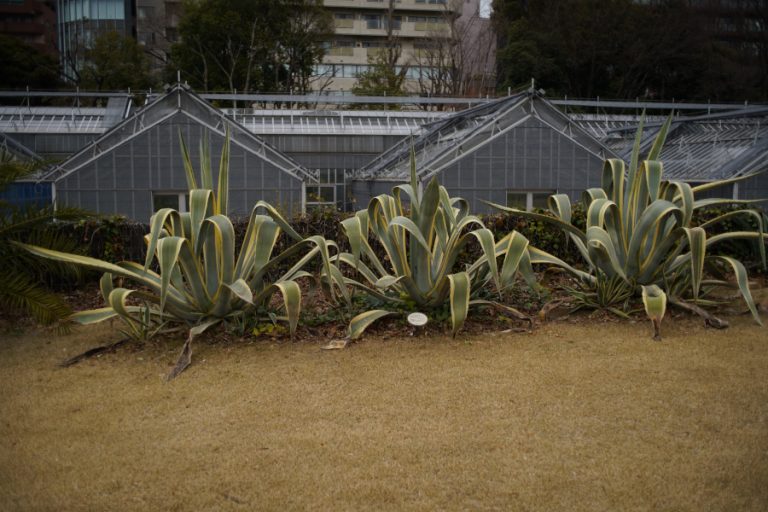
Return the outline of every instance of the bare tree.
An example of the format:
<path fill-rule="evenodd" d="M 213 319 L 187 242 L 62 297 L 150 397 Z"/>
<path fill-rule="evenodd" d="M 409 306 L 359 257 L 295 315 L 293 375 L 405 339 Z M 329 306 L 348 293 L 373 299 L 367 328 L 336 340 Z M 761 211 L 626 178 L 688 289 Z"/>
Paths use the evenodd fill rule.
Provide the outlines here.
<path fill-rule="evenodd" d="M 81 72 L 86 58 L 86 53 L 88 49 L 85 42 L 85 38 L 83 33 L 80 29 L 80 24 L 73 24 L 75 34 L 67 33 L 67 44 L 66 49 L 61 52 L 62 64 L 62 68 L 61 72 L 64 80 L 79 86 L 82 80 Z"/>
<path fill-rule="evenodd" d="M 286 85 L 289 91 L 304 94 L 311 89 L 313 69 L 316 63 L 322 61 L 324 50 L 320 44 L 320 38 L 333 30 L 332 19 L 328 11 L 313 3 L 297 3 L 294 8 L 288 14 L 286 21 L 286 27 L 283 31 L 284 42 L 280 47 L 282 55 L 281 61 L 286 69 Z"/>
<path fill-rule="evenodd" d="M 410 64 L 402 60 L 402 47 L 399 36 L 400 20 L 395 14 L 395 0 L 388 0 L 388 6 L 384 18 L 384 27 L 386 31 L 386 39 L 383 48 L 379 48 L 374 55 L 368 57 L 369 67 L 368 71 L 360 74 L 356 84 L 352 90 L 354 94 L 361 95 L 392 96 L 400 96 L 405 95 L 405 83 Z"/>
<path fill-rule="evenodd" d="M 460 0 L 452 0 L 446 3 L 436 30 L 431 31 L 429 41 L 424 43 L 416 52 L 417 62 L 421 68 L 419 83 L 421 93 L 436 96 L 461 96 L 480 93 L 494 86 L 493 71 L 493 60 L 495 41 L 489 21 L 481 18 L 477 10 L 478 2 L 470 3 L 471 11 L 465 8 L 465 3 Z"/>

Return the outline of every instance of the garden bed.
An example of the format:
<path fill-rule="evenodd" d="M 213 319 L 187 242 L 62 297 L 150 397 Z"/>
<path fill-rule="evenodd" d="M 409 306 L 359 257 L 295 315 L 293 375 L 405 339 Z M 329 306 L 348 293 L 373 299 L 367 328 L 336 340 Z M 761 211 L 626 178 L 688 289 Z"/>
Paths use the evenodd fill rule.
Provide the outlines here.
<path fill-rule="evenodd" d="M 299 342 L 268 338 L 226 338 L 212 334 L 199 340 L 191 368 L 171 384 L 163 382 L 179 351 L 180 339 L 164 338 L 142 345 L 132 344 L 64 370 L 55 366 L 65 358 L 121 336 L 108 324 L 80 329 L 59 339 L 39 330 L 0 338 L 0 510 L 436 510 L 603 510 L 660 509 L 683 510 L 765 510 L 768 505 L 768 421 L 768 334 L 745 314 L 729 318 L 733 326 L 726 330 L 705 329 L 700 320 L 686 316 L 664 321 L 664 343 L 651 342 L 648 320 L 612 322 L 584 315 L 539 325 L 532 333 L 487 331 L 479 334 L 409 336 L 406 332 L 382 331 L 342 351 L 320 351 L 324 339 L 305 337 Z"/>

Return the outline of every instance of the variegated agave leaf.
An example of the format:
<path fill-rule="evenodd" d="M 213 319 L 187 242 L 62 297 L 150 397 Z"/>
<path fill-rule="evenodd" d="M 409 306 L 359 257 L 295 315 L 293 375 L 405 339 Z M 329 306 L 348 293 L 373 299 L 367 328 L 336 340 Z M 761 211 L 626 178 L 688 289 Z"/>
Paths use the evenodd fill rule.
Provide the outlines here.
<path fill-rule="evenodd" d="M 491 283 L 499 296 L 512 287 L 519 272 L 531 285 L 535 284 L 528 241 L 516 231 L 497 241 L 479 218 L 469 213 L 468 204 L 463 199 L 450 197 L 446 189 L 434 179 L 423 187 L 416 178 L 415 161 L 412 154 L 410 183 L 394 187 L 391 195 L 384 194 L 373 198 L 367 207 L 341 223 L 352 252 L 339 254 L 335 261 L 355 269 L 358 279 L 344 279 L 349 286 L 395 306 L 402 303 L 404 297 L 420 309 L 428 310 L 450 304 L 452 332 L 455 336 L 464 323 L 470 306 L 479 303 L 474 301 L 481 289 Z M 360 336 L 373 322 L 391 313 L 386 310 L 375 310 L 359 314 L 350 324 L 349 335 L 353 338 Z M 457 259 L 469 243 L 477 244 L 482 250 L 482 256 L 465 270 L 457 271 Z M 368 242 L 369 235 L 378 241 L 386 254 L 385 260 L 379 257 Z M 517 311 L 515 316 L 525 317 Z"/>
<path fill-rule="evenodd" d="M 576 246 L 589 268 L 589 277 L 571 267 L 566 267 L 590 287 L 596 287 L 598 274 L 611 279 L 620 279 L 642 294 L 647 311 L 649 302 L 659 301 L 669 293 L 684 290 L 687 297 L 670 297 L 670 303 L 680 304 L 686 299 L 700 303 L 705 264 L 712 259 L 707 253 L 707 249 L 720 241 L 740 238 L 757 240 L 764 266 L 766 262 L 763 216 L 757 211 L 747 209 L 727 213 L 699 226 L 692 225 L 693 213 L 700 208 L 735 202 L 728 199 L 695 199 L 696 193 L 735 181 L 729 180 L 694 188 L 684 182 L 663 180 L 663 164 L 657 160 L 672 121 L 671 114 L 659 131 L 646 160 L 640 160 L 639 155 L 643 122 L 639 126 L 628 169 L 622 160 L 608 159 L 603 166 L 600 188 L 587 189 L 582 196 L 586 210 L 586 230 L 581 230 L 572 224 L 570 198 L 563 194 L 552 195 L 548 201 L 549 214 L 527 212 L 499 205 L 492 205 L 501 210 L 548 223 L 562 230 Z M 706 228 L 735 216 L 747 216 L 756 220 L 758 229 L 752 232 L 738 231 L 709 236 Z M 761 323 L 747 284 L 745 273 L 729 259 L 724 262 L 732 268 L 739 285 L 739 289 L 756 322 Z M 662 321 L 657 313 L 648 315 Z M 711 324 L 723 321 L 707 319 Z"/>
<path fill-rule="evenodd" d="M 301 269 L 314 258 L 322 258 L 322 274 L 332 283 L 331 290 L 339 288 L 342 276 L 332 270 L 331 251 L 337 252 L 334 244 L 317 235 L 303 239 L 271 205 L 260 201 L 253 208 L 239 254 L 235 254 L 235 229 L 226 214 L 228 141 L 222 153 L 218 192 L 203 187 L 190 190 L 189 211 L 183 213 L 170 209 L 162 209 L 153 215 L 147 237 L 148 255 L 143 265 L 132 262 L 123 262 L 117 265 L 91 258 L 27 246 L 28 250 L 43 257 L 77 264 L 105 272 L 101 285 L 108 308 L 77 314 L 74 319 L 83 323 L 92 323 L 116 316 L 120 317 L 133 333 L 152 332 L 157 325 L 172 323 L 188 325 L 190 333 L 178 362 L 171 375 L 179 374 L 191 362 L 191 343 L 194 337 L 222 322 L 255 314 L 256 310 L 268 310 L 273 296 L 279 294 L 291 335 L 295 334 L 301 309 L 301 290 L 295 280 L 308 274 Z M 124 278 L 149 290 L 140 292 L 112 287 L 113 276 Z M 212 186 L 213 180 L 205 144 L 202 150 L 203 186 Z M 280 232 L 284 230 L 295 243 L 279 254 L 273 254 Z M 185 147 L 182 143 L 185 165 L 191 187 L 196 185 L 195 174 Z M 138 297 L 149 303 L 145 309 L 128 304 L 129 296 Z M 299 259 L 291 268 L 277 272 L 288 258 Z M 157 264 L 159 272 L 152 271 L 152 262 Z"/>

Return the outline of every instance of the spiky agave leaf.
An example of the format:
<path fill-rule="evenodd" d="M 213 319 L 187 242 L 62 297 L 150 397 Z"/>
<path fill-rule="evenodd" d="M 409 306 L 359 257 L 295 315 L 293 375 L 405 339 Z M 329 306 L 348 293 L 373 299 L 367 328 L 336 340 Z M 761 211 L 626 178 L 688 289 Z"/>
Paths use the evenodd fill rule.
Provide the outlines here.
<path fill-rule="evenodd" d="M 393 312 L 384 310 L 370 310 L 356 315 L 350 322 L 348 329 L 348 337 L 351 339 L 357 339 L 362 335 L 366 328 L 376 321 L 386 316 L 394 314 Z"/>
<path fill-rule="evenodd" d="M 193 339 L 211 326 L 250 314 L 259 309 L 269 310 L 272 296 L 277 293 L 281 298 L 292 336 L 296 331 L 301 308 L 301 291 L 295 279 L 309 275 L 301 269 L 316 257 L 321 258 L 325 278 L 335 287 L 340 283 L 341 275 L 331 269 L 331 251 L 336 245 L 317 235 L 303 239 L 271 205 L 260 201 L 253 208 L 240 252 L 236 255 L 234 227 L 229 219 L 219 212 L 226 209 L 228 146 L 226 142 L 220 163 L 219 190 L 191 189 L 189 212 L 181 213 L 171 209 L 160 210 L 151 219 L 150 233 L 146 236 L 148 255 L 143 264 L 124 262 L 116 265 L 93 258 L 26 246 L 27 250 L 36 255 L 92 268 L 106 273 L 101 282 L 102 292 L 110 307 L 78 314 L 76 319 L 90 323 L 118 316 L 128 325 L 129 331 L 137 335 L 155 332 L 157 325 L 169 322 L 183 323 L 189 327 L 189 334 L 176 365 L 168 377 L 173 378 L 190 365 Z M 207 145 L 201 147 L 203 185 L 212 186 L 213 179 Z M 147 288 L 147 293 L 112 287 L 113 275 L 123 277 Z M 282 229 L 297 242 L 279 254 L 273 253 Z M 190 185 L 196 185 L 195 174 L 182 139 L 184 159 Z M 272 272 L 285 260 L 298 256 L 298 261 L 286 271 Z M 145 308 L 128 305 L 129 296 L 138 296 L 149 303 Z M 150 269 L 154 261 L 159 265 L 159 274 Z M 267 215 L 257 212 L 267 210 Z"/>
<path fill-rule="evenodd" d="M 663 290 L 655 284 L 648 286 L 642 286 L 642 298 L 646 313 L 651 321 L 654 329 L 654 340 L 661 341 L 661 323 L 666 313 L 667 297 Z"/>
<path fill-rule="evenodd" d="M 645 302 L 658 303 L 662 300 L 657 292 L 665 290 L 664 307 L 669 292 L 678 293 L 689 290 L 694 303 L 686 305 L 681 297 L 669 295 L 670 302 L 702 315 L 711 326 L 725 324 L 695 304 L 699 299 L 706 261 L 712 261 L 706 250 L 713 245 L 726 240 L 755 238 L 759 241 L 766 239 L 761 215 L 756 211 L 743 210 L 723 216 L 697 227 L 691 224 L 694 210 L 734 200 L 695 199 L 696 193 L 739 180 L 728 180 L 693 188 L 688 183 L 663 180 L 663 164 L 657 160 L 673 119 L 671 114 L 658 131 L 646 160 L 641 161 L 639 153 L 642 139 L 643 119 L 638 129 L 627 173 L 624 162 L 614 159 L 607 160 L 602 168 L 601 187 L 586 190 L 583 195 L 586 208 L 586 230 L 581 230 L 572 224 L 570 200 L 561 194 L 551 196 L 548 201 L 549 215 L 522 211 L 497 205 L 492 206 L 527 218 L 545 222 L 563 230 L 575 244 L 589 268 L 587 274 L 556 260 L 542 258 L 548 263 L 559 265 L 580 278 L 587 288 L 578 294 L 582 303 L 589 303 L 602 274 L 612 281 L 618 279 L 632 289 L 639 285 Z M 709 226 L 736 215 L 745 215 L 757 219 L 758 231 L 736 231 L 708 236 L 706 230 Z M 739 288 L 746 303 L 753 309 L 746 279 L 738 266 L 727 260 L 739 280 Z M 765 261 L 765 247 L 761 244 L 761 257 Z M 759 323 L 755 309 L 752 314 Z"/>
<path fill-rule="evenodd" d="M 415 158 L 412 151 L 410 183 L 395 186 L 391 195 L 385 194 L 372 198 L 367 207 L 340 223 L 350 245 L 351 252 L 338 254 L 335 261 L 353 268 L 359 277 L 344 279 L 347 285 L 393 305 L 408 301 L 425 310 L 450 305 L 452 333 L 456 335 L 464 323 L 470 306 L 482 304 L 473 300 L 486 285 L 492 284 L 499 295 L 512 287 L 519 272 L 531 286 L 535 283 L 527 239 L 518 233 L 509 234 L 498 242 L 478 217 L 470 215 L 468 203 L 460 198 L 452 198 L 434 177 L 425 187 L 418 183 L 415 167 Z M 464 248 L 474 242 L 481 250 L 481 256 L 463 272 L 456 272 L 456 263 Z M 353 320 L 354 327 L 349 331 L 356 336 L 361 335 L 367 326 L 384 315 L 385 310 L 377 310 L 360 315 Z M 368 242 L 369 235 L 379 242 L 387 256 L 381 260 Z M 499 269 L 498 258 L 503 262 Z"/>

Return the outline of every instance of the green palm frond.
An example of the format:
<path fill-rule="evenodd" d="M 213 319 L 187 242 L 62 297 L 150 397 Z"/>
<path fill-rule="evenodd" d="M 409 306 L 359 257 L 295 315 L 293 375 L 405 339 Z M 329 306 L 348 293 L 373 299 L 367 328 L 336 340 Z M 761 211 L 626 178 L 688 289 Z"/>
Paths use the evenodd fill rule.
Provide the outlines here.
<path fill-rule="evenodd" d="M 24 312 L 30 315 L 39 323 L 43 325 L 51 325 L 68 317 L 72 312 L 67 303 L 57 295 L 48 291 L 24 272 L 8 273 L 6 278 L 0 280 L 0 304 L 5 309 L 11 312 Z"/>

